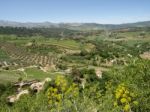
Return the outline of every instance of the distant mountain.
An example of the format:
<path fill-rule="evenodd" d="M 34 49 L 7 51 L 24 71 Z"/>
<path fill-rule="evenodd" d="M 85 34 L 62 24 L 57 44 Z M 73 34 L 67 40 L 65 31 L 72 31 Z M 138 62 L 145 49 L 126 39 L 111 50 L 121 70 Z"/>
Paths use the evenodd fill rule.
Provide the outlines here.
<path fill-rule="evenodd" d="M 106 24 L 90 23 L 57 23 L 45 22 L 37 23 L 29 22 L 23 23 L 19 22 L 7 21 L 0 20 L 0 26 L 4 26 L 19 27 L 23 27 L 30 28 L 37 27 L 52 28 L 65 28 L 75 30 L 92 30 L 107 29 L 118 29 L 123 28 L 138 27 L 150 27 L 150 21 L 138 22 L 134 23 L 118 24 Z"/>
<path fill-rule="evenodd" d="M 29 22 L 24 23 L 11 21 L 6 21 L 0 20 L 0 26 L 5 26 L 18 27 L 25 27 L 29 28 L 36 27 L 50 27 L 48 28 L 55 27 L 59 27 L 57 24 L 48 22 L 37 23 Z"/>

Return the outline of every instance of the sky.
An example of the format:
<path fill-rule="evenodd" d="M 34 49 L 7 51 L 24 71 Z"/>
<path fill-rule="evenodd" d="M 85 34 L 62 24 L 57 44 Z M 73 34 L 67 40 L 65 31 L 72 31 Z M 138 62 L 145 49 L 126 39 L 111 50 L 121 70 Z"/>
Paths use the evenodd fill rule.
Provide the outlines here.
<path fill-rule="evenodd" d="M 22 22 L 43 22 L 47 21 L 57 23 L 62 22 L 69 23 L 74 22 L 81 23 L 93 23 L 110 24 L 131 23 L 131 22 L 146 21 L 150 20 L 150 0 L 0 0 L 0 20 L 4 20 Z"/>

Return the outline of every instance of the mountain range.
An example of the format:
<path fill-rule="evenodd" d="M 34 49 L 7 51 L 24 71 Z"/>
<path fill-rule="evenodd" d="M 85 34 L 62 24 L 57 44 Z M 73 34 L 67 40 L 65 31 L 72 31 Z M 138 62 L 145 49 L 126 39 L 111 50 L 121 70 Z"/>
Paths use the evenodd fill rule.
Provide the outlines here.
<path fill-rule="evenodd" d="M 0 20 L 0 26 L 4 26 L 5 28 L 5 26 L 18 27 L 23 27 L 30 28 L 37 27 L 52 28 L 65 28 L 73 30 L 92 30 L 107 29 L 117 29 L 124 28 L 139 27 L 150 27 L 150 21 L 146 21 L 133 23 L 117 24 L 106 24 L 90 23 L 59 23 L 43 22 L 39 23 L 29 22 L 20 22 L 8 21 Z"/>

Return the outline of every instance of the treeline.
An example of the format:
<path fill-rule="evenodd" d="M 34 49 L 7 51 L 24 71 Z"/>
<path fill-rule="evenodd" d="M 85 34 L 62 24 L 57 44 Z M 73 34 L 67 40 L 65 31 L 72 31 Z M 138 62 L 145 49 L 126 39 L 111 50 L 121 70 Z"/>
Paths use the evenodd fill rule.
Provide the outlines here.
<path fill-rule="evenodd" d="M 116 33 L 123 32 L 121 33 L 128 32 L 140 32 L 144 31 L 145 32 L 149 32 L 150 31 L 150 27 L 132 27 L 128 28 L 122 28 L 115 30 L 117 29 L 113 30 L 112 31 Z"/>
<path fill-rule="evenodd" d="M 33 28 L 17 27 L 0 27 L 0 34 L 9 34 L 7 35 L 13 34 L 19 36 L 34 36 L 38 35 L 46 37 L 62 37 L 64 35 L 68 37 L 73 34 L 77 32 L 76 31 L 60 28 Z"/>
<path fill-rule="evenodd" d="M 103 31 L 81 31 L 71 30 L 64 28 L 33 28 L 17 27 L 8 27 L 8 26 L 6 27 L 0 26 L 0 34 L 12 35 L 10 34 L 16 35 L 20 37 L 25 36 L 23 37 L 30 36 L 42 36 L 50 38 L 52 37 L 56 37 L 60 38 L 58 37 L 73 38 L 79 38 L 92 35 L 96 35 L 102 32 Z"/>

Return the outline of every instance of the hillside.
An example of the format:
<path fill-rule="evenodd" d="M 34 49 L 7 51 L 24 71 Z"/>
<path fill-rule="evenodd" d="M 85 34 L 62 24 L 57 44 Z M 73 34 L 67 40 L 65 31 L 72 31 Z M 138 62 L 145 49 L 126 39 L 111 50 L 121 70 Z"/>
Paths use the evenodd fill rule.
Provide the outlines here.
<path fill-rule="evenodd" d="M 36 23 L 30 22 L 22 23 L 20 22 L 6 21 L 1 20 L 0 22 L 0 26 L 5 26 L 18 27 L 22 27 L 31 28 L 36 27 L 40 28 L 38 27 L 51 28 L 65 28 L 75 30 L 93 30 L 108 29 L 118 29 L 122 28 L 137 27 L 150 27 L 150 21 L 146 21 L 133 23 L 119 24 L 106 24 L 90 23 L 56 23 L 46 22 Z"/>

